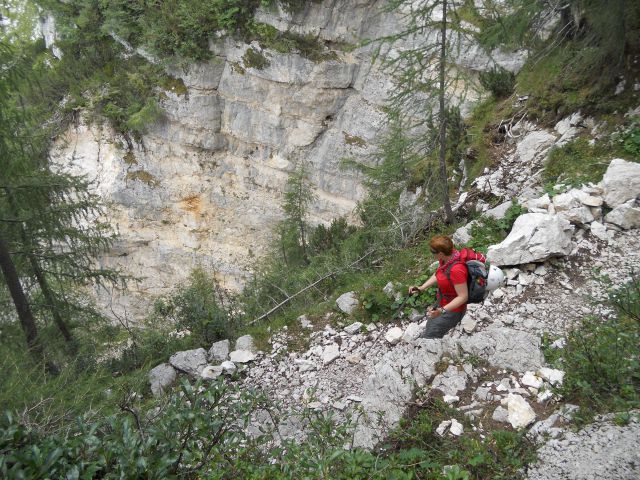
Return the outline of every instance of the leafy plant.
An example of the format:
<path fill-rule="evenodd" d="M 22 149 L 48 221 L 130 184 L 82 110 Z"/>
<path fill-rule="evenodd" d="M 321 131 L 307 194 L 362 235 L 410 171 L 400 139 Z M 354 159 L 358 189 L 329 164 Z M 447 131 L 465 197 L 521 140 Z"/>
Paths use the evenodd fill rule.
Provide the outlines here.
<path fill-rule="evenodd" d="M 610 292 L 610 299 L 618 314 L 605 320 L 593 317 L 586 317 L 569 333 L 562 357 L 556 361 L 559 367 L 566 371 L 564 382 L 560 390 L 567 398 L 582 405 L 580 416 L 583 421 L 596 412 L 626 410 L 640 406 L 640 362 L 637 355 L 637 347 L 640 343 L 640 312 L 637 308 L 640 288 L 640 281 L 636 276 L 631 283 Z"/>
<path fill-rule="evenodd" d="M 228 294 L 219 287 L 214 277 L 200 268 L 196 268 L 191 274 L 188 284 L 178 288 L 177 293 L 157 305 L 159 309 L 156 313 L 170 318 L 177 329 L 190 331 L 194 338 L 205 345 L 209 345 L 215 341 L 234 337 L 239 322 L 232 314 L 234 301 Z"/>
<path fill-rule="evenodd" d="M 629 124 L 624 126 L 612 134 L 611 139 L 612 143 L 620 146 L 624 152 L 632 157 L 635 161 L 640 161 L 640 117 L 634 115 Z"/>
<path fill-rule="evenodd" d="M 249 68 L 255 68 L 259 70 L 262 70 L 270 65 L 269 61 L 263 53 L 253 48 L 248 48 L 243 56 L 243 63 L 244 67 Z"/>
<path fill-rule="evenodd" d="M 495 98 L 499 99 L 507 97 L 512 94 L 515 86 L 515 74 L 501 67 L 493 67 L 491 70 L 480 73 L 480 81 L 483 87 L 494 95 Z"/>

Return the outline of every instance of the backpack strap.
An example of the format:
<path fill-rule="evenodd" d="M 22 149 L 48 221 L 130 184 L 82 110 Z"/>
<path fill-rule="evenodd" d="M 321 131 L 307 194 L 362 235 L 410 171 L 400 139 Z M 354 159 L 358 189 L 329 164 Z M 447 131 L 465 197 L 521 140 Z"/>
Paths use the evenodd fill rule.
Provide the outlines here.
<path fill-rule="evenodd" d="M 465 265 L 465 269 L 466 268 L 465 264 L 459 260 L 454 260 L 444 271 L 444 272 L 448 279 L 451 284 L 451 278 L 450 274 L 452 269 L 454 265 L 459 264 Z M 443 294 L 439 287 L 437 291 L 437 296 L 438 300 L 441 298 L 452 299 L 456 297 L 454 296 Z"/>

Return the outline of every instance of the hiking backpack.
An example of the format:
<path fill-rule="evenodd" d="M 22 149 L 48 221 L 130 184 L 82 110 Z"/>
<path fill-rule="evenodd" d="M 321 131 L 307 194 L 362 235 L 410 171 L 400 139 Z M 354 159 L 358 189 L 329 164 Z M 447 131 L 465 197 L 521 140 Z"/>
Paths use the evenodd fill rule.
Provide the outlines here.
<path fill-rule="evenodd" d="M 468 274 L 467 282 L 468 292 L 468 304 L 473 303 L 482 303 L 488 294 L 487 284 L 488 270 L 486 263 L 486 257 L 481 253 L 475 251 L 469 248 L 463 248 L 460 252 L 460 258 L 447 267 L 445 273 L 449 281 L 451 281 L 450 274 L 453 264 L 462 263 L 466 265 Z"/>

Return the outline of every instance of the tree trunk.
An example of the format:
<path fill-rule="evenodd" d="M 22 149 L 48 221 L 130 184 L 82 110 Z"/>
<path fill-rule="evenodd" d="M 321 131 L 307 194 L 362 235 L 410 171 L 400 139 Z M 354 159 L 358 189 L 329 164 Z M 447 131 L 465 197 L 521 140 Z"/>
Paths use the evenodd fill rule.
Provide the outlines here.
<path fill-rule="evenodd" d="M 58 309 L 55 296 L 49 286 L 45 276 L 36 258 L 31 251 L 32 246 L 29 236 L 25 230 L 24 225 L 20 224 L 20 228 L 21 238 L 27 250 L 27 255 L 34 274 L 37 280 L 43 295 L 47 303 L 47 306 L 53 317 L 55 323 L 68 344 L 73 344 L 73 338 L 65 322 L 62 318 Z M 19 217 L 19 210 L 17 207 L 16 201 L 11 190 L 7 189 L 8 198 L 15 217 Z"/>
<path fill-rule="evenodd" d="M 439 118 L 440 122 L 439 143 L 439 154 L 440 174 L 443 191 L 443 204 L 445 216 L 445 221 L 449 224 L 453 223 L 453 215 L 449 197 L 449 192 L 446 165 L 446 136 L 447 118 L 445 104 L 446 41 L 447 21 L 447 0 L 442 0 L 442 13 L 441 36 L 440 70 L 439 75 L 440 84 L 439 89 Z"/>
<path fill-rule="evenodd" d="M 68 344 L 73 344 L 73 338 L 65 322 L 62 318 L 58 309 L 55 296 L 51 290 L 45 277 L 35 257 L 30 252 L 28 255 L 32 268 L 48 306 L 49 310 L 53 316 L 54 322 Z"/>
<path fill-rule="evenodd" d="M 28 301 L 20 283 L 18 275 L 11 257 L 8 245 L 2 237 L 0 237 L 0 269 L 1 269 L 12 298 L 23 330 L 25 334 L 28 348 L 37 358 L 45 363 L 46 370 L 55 376 L 59 373 L 59 369 L 53 362 L 45 361 L 44 350 L 38 339 L 36 323 L 30 308 Z"/>

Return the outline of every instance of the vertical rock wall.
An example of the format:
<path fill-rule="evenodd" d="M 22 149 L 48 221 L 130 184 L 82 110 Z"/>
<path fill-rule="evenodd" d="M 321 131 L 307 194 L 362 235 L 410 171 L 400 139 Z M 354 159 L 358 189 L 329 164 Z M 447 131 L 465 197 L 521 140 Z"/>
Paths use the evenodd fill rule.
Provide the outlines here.
<path fill-rule="evenodd" d="M 196 265 L 215 271 L 223 286 L 238 290 L 250 275 L 253 262 L 266 253 L 275 223 L 282 218 L 282 193 L 289 173 L 300 160 L 306 162 L 319 199 L 311 211 L 311 223 L 326 223 L 341 215 L 353 216 L 353 208 L 364 193 L 358 173 L 340 168 L 342 158 L 374 163 L 375 144 L 384 129 L 383 105 L 392 87 L 391 79 L 372 63 L 371 47 L 334 50 L 330 60 L 314 62 L 295 53 L 284 54 L 229 39 L 211 41 L 212 61 L 169 72 L 183 81 L 187 92 L 163 91 L 164 118 L 152 126 L 138 144 L 119 137 L 105 127 L 81 124 L 71 128 L 59 143 L 54 155 L 66 167 L 96 179 L 96 188 L 108 205 L 108 218 L 121 236 L 112 252 L 100 260 L 139 278 L 125 298 L 101 292 L 102 299 L 121 313 L 125 310 L 136 318 L 146 314 L 149 299 L 168 292 L 182 282 Z M 316 35 L 326 46 L 345 45 L 356 46 L 361 40 L 399 31 L 399 19 L 381 10 L 384 1 L 330 0 L 312 4 L 294 17 L 280 12 L 259 12 L 257 20 L 295 33 Z M 261 54 L 269 63 L 262 70 L 247 65 L 243 58 L 250 47 Z"/>

